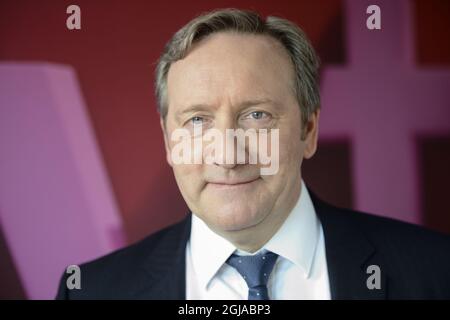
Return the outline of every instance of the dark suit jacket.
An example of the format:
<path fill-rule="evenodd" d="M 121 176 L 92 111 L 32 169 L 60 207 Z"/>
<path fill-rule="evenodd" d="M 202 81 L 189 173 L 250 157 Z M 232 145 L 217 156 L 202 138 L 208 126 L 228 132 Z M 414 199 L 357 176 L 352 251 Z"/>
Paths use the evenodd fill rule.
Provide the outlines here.
<path fill-rule="evenodd" d="M 311 198 L 323 228 L 330 285 L 332 299 L 450 299 L 450 237 L 421 228 L 417 226 L 346 209 L 334 207 L 322 201 L 310 191 Z M 183 221 L 162 230 L 133 245 L 81 266 L 81 289 L 67 290 L 66 285 L 66 274 L 62 276 L 57 299 L 185 299 L 185 248 L 190 235 L 190 213 Z M 379 266 L 381 273 L 381 289 L 368 289 L 367 284 L 368 275 L 367 267 L 371 265 Z"/>

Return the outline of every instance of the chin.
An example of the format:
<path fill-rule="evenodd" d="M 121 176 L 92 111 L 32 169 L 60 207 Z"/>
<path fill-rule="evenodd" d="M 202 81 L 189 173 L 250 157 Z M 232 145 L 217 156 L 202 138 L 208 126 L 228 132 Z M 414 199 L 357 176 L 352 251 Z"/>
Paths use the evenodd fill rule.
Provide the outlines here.
<path fill-rule="evenodd" d="M 238 208 L 229 205 L 225 205 L 220 208 L 215 208 L 215 211 L 209 211 L 211 212 L 215 212 L 214 217 L 210 217 L 210 221 L 212 220 L 215 228 L 224 231 L 238 231 L 252 227 L 260 223 L 264 218 L 263 212 L 249 209 L 247 206 Z"/>

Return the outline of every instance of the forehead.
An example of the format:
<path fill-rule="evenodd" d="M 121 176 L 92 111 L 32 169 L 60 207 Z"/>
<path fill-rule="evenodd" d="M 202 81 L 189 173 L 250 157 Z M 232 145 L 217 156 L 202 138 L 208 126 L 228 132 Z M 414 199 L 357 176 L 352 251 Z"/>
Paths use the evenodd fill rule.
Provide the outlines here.
<path fill-rule="evenodd" d="M 168 74 L 167 84 L 168 88 L 168 105 L 191 104 L 212 104 L 219 103 L 224 99 L 229 99 L 238 103 L 240 99 L 246 100 L 264 97 L 269 98 L 274 98 L 288 94 L 292 91 L 294 75 L 293 66 L 286 49 L 276 40 L 269 36 L 237 33 L 231 32 L 222 32 L 210 36 L 196 44 L 185 58 L 172 64 Z"/>

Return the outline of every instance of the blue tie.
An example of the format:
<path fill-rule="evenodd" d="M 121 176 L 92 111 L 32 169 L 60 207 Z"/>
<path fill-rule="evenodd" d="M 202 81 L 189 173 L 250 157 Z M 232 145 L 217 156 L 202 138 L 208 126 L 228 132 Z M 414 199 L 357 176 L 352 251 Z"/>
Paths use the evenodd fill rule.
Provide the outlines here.
<path fill-rule="evenodd" d="M 270 300 L 267 288 L 267 283 L 276 261 L 279 255 L 269 251 L 267 253 L 248 256 L 239 256 L 234 254 L 227 260 L 227 264 L 235 268 L 239 272 L 246 282 L 249 289 L 248 296 L 248 300 Z"/>

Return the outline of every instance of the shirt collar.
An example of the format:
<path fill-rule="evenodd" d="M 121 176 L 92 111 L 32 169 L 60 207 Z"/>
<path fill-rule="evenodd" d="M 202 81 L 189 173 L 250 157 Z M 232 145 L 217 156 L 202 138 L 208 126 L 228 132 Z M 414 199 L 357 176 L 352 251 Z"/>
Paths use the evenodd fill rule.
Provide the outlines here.
<path fill-rule="evenodd" d="M 289 215 L 278 231 L 275 234 L 266 244 L 264 248 L 275 253 L 291 262 L 303 270 L 308 279 L 313 261 L 320 232 L 320 225 L 313 204 L 303 179 L 302 182 L 301 191 L 299 199 Z"/>
<path fill-rule="evenodd" d="M 209 283 L 228 258 L 236 249 L 232 243 L 215 233 L 207 226 L 205 222 L 193 214 L 192 216 L 190 242 L 190 246 L 193 268 L 201 286 L 206 288 Z"/>
<path fill-rule="evenodd" d="M 280 228 L 275 234 L 258 252 L 266 250 L 271 251 L 288 260 L 292 263 L 300 267 L 304 272 L 306 277 L 309 277 L 312 264 L 319 235 L 320 225 L 311 199 L 303 180 L 302 179 L 300 196 L 296 204 L 287 218 Z M 191 226 L 190 247 L 193 267 L 200 284 L 206 288 L 209 283 L 228 258 L 236 249 L 232 243 L 214 232 L 199 218 L 193 213 Z M 241 255 L 246 253 L 238 251 Z"/>

